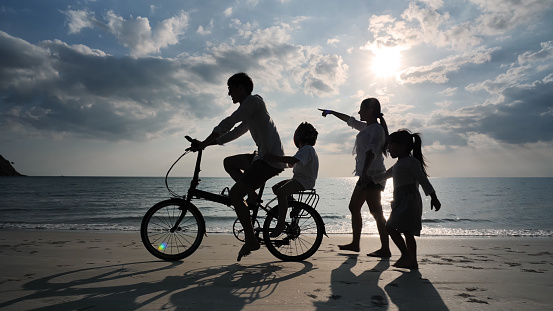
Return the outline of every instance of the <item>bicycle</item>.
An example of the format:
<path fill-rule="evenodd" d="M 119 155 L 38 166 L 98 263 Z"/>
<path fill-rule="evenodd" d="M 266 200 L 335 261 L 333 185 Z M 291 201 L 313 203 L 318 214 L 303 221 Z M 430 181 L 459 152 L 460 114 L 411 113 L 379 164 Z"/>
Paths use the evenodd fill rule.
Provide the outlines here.
<path fill-rule="evenodd" d="M 196 151 L 190 147 L 173 164 L 167 173 L 165 180 L 166 187 L 173 197 L 153 205 L 146 213 L 142 220 L 140 229 L 142 242 L 148 251 L 157 258 L 168 261 L 174 261 L 183 259 L 191 255 L 197 250 L 206 234 L 206 227 L 202 212 L 192 203 L 192 199 L 203 199 L 232 207 L 228 194 L 228 187 L 219 194 L 204 191 L 198 188 L 200 181 L 199 174 L 202 155 L 203 150 L 197 150 L 197 155 L 193 177 L 186 195 L 180 196 L 169 188 L 167 180 L 169 173 L 176 163 L 186 154 Z M 278 204 L 272 209 L 270 205 L 278 198 L 274 198 L 264 205 L 261 199 L 265 183 L 260 188 L 256 205 L 250 208 L 250 214 L 255 233 L 260 243 L 265 245 L 272 255 L 284 261 L 302 261 L 312 256 L 318 249 L 326 232 L 323 219 L 315 209 L 319 200 L 319 196 L 314 189 L 299 192 L 289 199 L 285 230 L 277 237 L 270 237 L 271 230 L 276 226 L 278 218 Z M 236 238 L 243 242 L 242 227 L 237 218 L 233 225 L 233 233 Z M 258 213 L 260 208 L 267 214 L 261 228 L 258 218 Z M 192 144 L 195 140 L 189 137 L 185 136 Z"/>

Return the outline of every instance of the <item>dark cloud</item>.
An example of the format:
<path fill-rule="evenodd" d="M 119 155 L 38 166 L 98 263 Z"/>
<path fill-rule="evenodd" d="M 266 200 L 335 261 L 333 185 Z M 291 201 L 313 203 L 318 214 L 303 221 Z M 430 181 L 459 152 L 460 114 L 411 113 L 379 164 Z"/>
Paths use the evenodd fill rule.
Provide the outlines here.
<path fill-rule="evenodd" d="M 512 144 L 522 144 L 553 141 L 553 85 L 553 81 L 545 80 L 536 82 L 530 85 L 519 85 L 506 88 L 502 92 L 503 99 L 501 103 L 474 106 L 461 109 L 450 115 L 437 115 L 433 117 L 431 125 L 439 127 L 461 135 L 461 136 L 472 133 L 483 134 L 502 142 Z"/>
<path fill-rule="evenodd" d="M 5 130 L 16 125 L 26 126 L 45 132 L 70 133 L 82 136 L 113 140 L 126 139 L 139 140 L 154 136 L 165 130 L 172 130 L 171 123 L 183 118 L 197 119 L 214 114 L 216 99 L 211 87 L 206 87 L 207 92 L 198 91 L 195 84 L 202 83 L 209 86 L 210 81 L 189 79 L 184 61 L 179 59 L 143 58 L 138 59 L 129 57 L 118 58 L 95 51 L 83 46 L 71 46 L 59 41 L 44 41 L 38 47 L 4 33 L 0 32 L 0 90 L 2 106 L 0 110 L 0 122 Z"/>

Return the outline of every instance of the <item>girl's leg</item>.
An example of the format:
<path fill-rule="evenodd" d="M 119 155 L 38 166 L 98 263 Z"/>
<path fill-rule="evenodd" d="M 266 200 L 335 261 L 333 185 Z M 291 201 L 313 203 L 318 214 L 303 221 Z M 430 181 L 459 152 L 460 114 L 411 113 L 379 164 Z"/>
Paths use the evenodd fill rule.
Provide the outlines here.
<path fill-rule="evenodd" d="M 418 268 L 417 255 L 417 246 L 415 238 L 412 234 L 408 233 L 405 233 L 405 238 L 408 254 L 409 252 L 410 257 L 410 261 L 408 269 L 409 268 L 414 268 L 414 269 Z"/>
<path fill-rule="evenodd" d="M 380 238 L 381 244 L 381 248 L 378 250 L 367 255 L 369 256 L 376 257 L 386 257 L 386 258 L 391 256 L 389 245 L 389 238 L 388 233 L 386 229 L 386 220 L 383 213 L 381 202 L 381 193 L 380 189 L 366 189 L 365 192 L 366 201 L 369 207 L 369 209 L 376 222 Z"/>
<path fill-rule="evenodd" d="M 396 246 L 397 246 L 401 253 L 401 256 L 398 261 L 392 266 L 396 267 L 404 267 L 409 264 L 410 260 L 410 257 L 406 243 L 402 237 L 400 232 L 393 228 L 387 227 L 387 230 L 391 238 Z"/>
<path fill-rule="evenodd" d="M 278 199 L 278 220 L 277 225 L 274 230 L 270 233 L 270 237 L 277 237 L 284 231 L 285 227 L 285 220 L 288 208 L 288 197 L 293 194 L 305 189 L 304 188 L 299 181 L 291 179 L 284 183 L 276 190 L 276 194 Z"/>
<path fill-rule="evenodd" d="M 361 188 L 356 186 L 352 194 L 349 205 L 349 209 L 351 214 L 352 220 L 352 229 L 353 233 L 352 242 L 349 244 L 343 245 L 339 245 L 340 250 L 348 250 L 358 252 L 360 251 L 360 241 L 362 226 L 361 208 L 364 203 L 365 199 L 365 193 Z"/>

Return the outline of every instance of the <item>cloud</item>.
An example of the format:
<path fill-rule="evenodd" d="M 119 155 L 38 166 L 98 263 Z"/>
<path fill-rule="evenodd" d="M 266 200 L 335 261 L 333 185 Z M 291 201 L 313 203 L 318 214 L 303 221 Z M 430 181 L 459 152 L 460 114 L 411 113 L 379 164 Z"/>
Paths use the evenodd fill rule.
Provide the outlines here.
<path fill-rule="evenodd" d="M 553 5 L 552 1 L 544 0 L 522 0 L 518 1 L 504 0 L 489 1 L 485 0 L 469 0 L 476 5 L 484 12 L 475 21 L 474 31 L 482 35 L 490 36 L 500 34 L 526 24 L 540 17 L 547 9 Z"/>
<path fill-rule="evenodd" d="M 67 18 L 66 24 L 68 25 L 70 34 L 74 34 L 79 33 L 82 29 L 87 28 L 93 28 L 97 22 L 94 16 L 94 13 L 89 11 L 83 10 L 78 11 L 74 10 L 63 11 Z"/>
<path fill-rule="evenodd" d="M 191 55 L 184 53 L 176 58 L 150 57 L 115 57 L 83 45 L 70 45 L 59 40 L 47 40 L 35 45 L 0 31 L 0 126 L 3 133 L 27 132 L 47 136 L 68 135 L 83 138 L 118 141 L 123 140 L 139 141 L 196 128 L 195 123 L 206 118 L 220 118 L 228 108 L 226 94 L 225 81 L 233 73 L 245 71 L 253 77 L 257 89 L 290 92 L 298 91 L 320 97 L 337 94 L 339 88 L 345 81 L 348 67 L 338 55 L 322 53 L 320 47 L 300 46 L 288 43 L 293 26 L 286 24 L 263 28 L 237 23 L 244 31 L 236 30 L 236 34 L 231 39 L 233 46 L 225 43 L 210 46 L 204 53 Z M 128 39 L 125 28 L 132 26 L 113 14 L 110 29 L 120 29 L 121 40 L 141 42 L 135 39 Z M 167 20 L 167 24 L 158 26 L 164 43 L 176 38 L 171 35 L 164 37 L 164 31 L 174 34 L 175 23 L 182 24 L 177 20 Z M 132 19 L 138 28 L 147 29 L 146 19 Z M 144 32 L 135 28 L 133 34 Z"/>
<path fill-rule="evenodd" d="M 200 25 L 197 30 L 197 32 L 198 34 L 203 36 L 211 34 L 214 26 L 214 22 L 213 19 L 212 19 L 207 27 L 204 28 L 204 27 Z"/>
<path fill-rule="evenodd" d="M 337 38 L 333 38 L 331 39 L 327 39 L 327 44 L 333 46 L 337 46 L 335 45 L 341 41 Z"/>
<path fill-rule="evenodd" d="M 433 125 L 440 124 L 458 133 L 471 134 L 469 133 L 483 134 L 498 141 L 511 144 L 526 144 L 540 142 L 553 142 L 553 105 L 551 101 L 553 94 L 553 81 L 536 81 L 529 85 L 522 85 L 506 88 L 501 92 L 503 100 L 497 104 L 492 105 L 484 104 L 458 110 L 458 115 L 433 116 Z"/>
<path fill-rule="evenodd" d="M 528 51 L 518 56 L 518 63 L 522 65 L 523 65 L 530 62 L 535 62 L 548 60 L 553 58 L 553 41 L 546 41 L 548 42 L 543 42 L 540 44 L 542 48 L 540 51 L 536 52 Z"/>
<path fill-rule="evenodd" d="M 406 10 L 402 14 L 399 20 L 389 15 L 373 15 L 370 19 L 369 30 L 373 35 L 374 39 L 366 43 L 361 49 L 374 50 L 384 48 L 397 48 L 401 50 L 407 50 L 414 46 L 424 44 L 429 44 L 438 47 L 443 47 L 455 49 L 463 49 L 480 44 L 482 40 L 475 35 L 471 29 L 469 22 L 458 24 L 454 24 L 448 12 L 440 12 L 437 10 L 441 5 L 441 1 L 427 1 L 424 6 L 420 6 L 415 2 L 411 2 Z"/>
<path fill-rule="evenodd" d="M 188 13 L 181 11 L 178 15 L 162 21 L 152 30 L 149 19 L 145 17 L 138 17 L 127 20 L 110 10 L 104 15 L 104 22 L 100 21 L 96 18 L 94 13 L 86 10 L 77 11 L 73 10 L 63 11 L 66 16 L 70 34 L 74 34 L 78 33 L 83 29 L 97 27 L 112 34 L 125 46 L 129 48 L 132 56 L 143 56 L 155 53 L 159 53 L 161 49 L 177 43 L 188 27 L 189 17 Z"/>
<path fill-rule="evenodd" d="M 399 75 L 399 79 L 401 83 L 409 83 L 413 84 L 426 82 L 439 83 L 444 83 L 448 81 L 447 74 L 458 71 L 463 65 L 470 64 L 481 64 L 490 61 L 493 52 L 500 48 L 492 48 L 484 49 L 482 48 L 469 51 L 459 55 L 453 55 L 440 60 L 436 61 L 429 65 L 416 67 L 410 67 L 402 71 Z"/>

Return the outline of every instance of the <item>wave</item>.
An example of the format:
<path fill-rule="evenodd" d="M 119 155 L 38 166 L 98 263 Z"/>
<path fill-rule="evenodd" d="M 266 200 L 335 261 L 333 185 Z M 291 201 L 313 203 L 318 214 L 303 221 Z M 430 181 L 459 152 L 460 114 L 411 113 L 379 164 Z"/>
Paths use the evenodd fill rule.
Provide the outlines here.
<path fill-rule="evenodd" d="M 462 222 L 481 223 L 489 223 L 493 222 L 491 220 L 479 219 L 459 218 L 444 218 L 442 219 L 422 219 L 422 222 L 431 224 L 434 223 L 455 223 Z"/>

